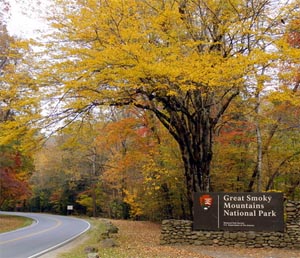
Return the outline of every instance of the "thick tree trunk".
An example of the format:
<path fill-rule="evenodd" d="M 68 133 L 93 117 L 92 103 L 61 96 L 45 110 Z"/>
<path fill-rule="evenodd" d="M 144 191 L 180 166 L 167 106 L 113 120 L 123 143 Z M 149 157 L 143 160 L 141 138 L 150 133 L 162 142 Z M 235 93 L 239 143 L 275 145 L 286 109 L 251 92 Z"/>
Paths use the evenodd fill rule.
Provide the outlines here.
<path fill-rule="evenodd" d="M 199 89 L 194 91 L 190 91 L 180 94 L 177 97 L 148 93 L 139 88 L 138 92 L 147 95 L 149 101 L 144 104 L 134 104 L 139 108 L 146 109 L 152 111 L 177 142 L 179 146 L 184 167 L 185 178 L 187 191 L 187 199 L 191 217 L 193 216 L 193 196 L 194 192 L 205 191 L 210 191 L 210 168 L 212 159 L 213 131 L 219 119 L 224 113 L 231 102 L 239 93 L 239 89 L 234 87 L 227 89 L 222 93 L 216 92 L 195 83 Z M 142 83 L 147 83 L 148 79 L 142 79 Z"/>
<path fill-rule="evenodd" d="M 182 158 L 184 164 L 186 184 L 188 192 L 187 194 L 191 217 L 193 217 L 193 193 L 203 191 L 210 192 L 210 167 L 212 158 L 213 126 L 210 122 L 208 116 L 205 117 L 202 117 L 196 125 L 190 128 L 189 137 L 186 137 L 182 134 L 181 140 L 182 138 L 184 140 L 180 142 L 180 147 Z"/>

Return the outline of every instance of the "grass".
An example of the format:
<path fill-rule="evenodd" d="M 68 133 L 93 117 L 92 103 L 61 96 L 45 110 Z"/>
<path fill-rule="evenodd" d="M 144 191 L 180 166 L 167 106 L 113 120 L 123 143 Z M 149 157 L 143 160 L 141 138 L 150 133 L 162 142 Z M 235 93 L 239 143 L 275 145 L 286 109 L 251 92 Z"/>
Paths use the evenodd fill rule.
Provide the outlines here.
<path fill-rule="evenodd" d="M 100 250 L 99 253 L 101 253 L 101 258 L 112 257 L 117 258 L 126 257 L 128 257 L 123 255 L 125 254 L 120 254 L 118 250 L 115 248 L 100 249 L 99 246 L 102 239 L 101 234 L 105 232 L 106 230 L 106 226 L 103 219 L 89 219 L 90 225 L 91 223 L 91 228 L 88 232 L 87 234 L 88 236 L 88 240 L 74 249 L 73 248 L 70 252 L 64 253 L 59 255 L 60 258 L 81 258 L 86 257 L 87 254 L 86 254 L 84 250 L 86 246 L 94 247 Z M 118 241 L 116 237 L 112 237 Z"/>
<path fill-rule="evenodd" d="M 18 216 L 4 215 L 0 215 L 0 233 L 8 232 L 9 231 L 16 230 L 16 229 L 28 226 L 32 224 L 33 220 L 29 218 Z"/>

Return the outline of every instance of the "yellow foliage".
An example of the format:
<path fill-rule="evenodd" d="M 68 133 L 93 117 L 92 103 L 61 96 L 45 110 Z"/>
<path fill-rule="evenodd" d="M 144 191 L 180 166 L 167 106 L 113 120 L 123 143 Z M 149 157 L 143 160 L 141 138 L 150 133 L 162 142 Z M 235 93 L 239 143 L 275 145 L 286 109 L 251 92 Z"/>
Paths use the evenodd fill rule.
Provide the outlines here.
<path fill-rule="evenodd" d="M 140 206 L 140 205 L 137 200 L 137 193 L 133 192 L 134 193 L 131 193 L 127 190 L 124 189 L 124 195 L 125 193 L 124 202 L 127 203 L 129 206 L 130 204 L 130 214 L 132 218 L 136 218 L 137 217 L 143 215 L 143 212 Z"/>
<path fill-rule="evenodd" d="M 66 83 L 67 88 L 81 88 L 84 84 L 90 89 L 96 90 L 99 84 L 108 82 L 121 88 L 133 88 L 142 83 L 139 78 L 156 78 L 156 82 L 146 86 L 151 86 L 155 90 L 167 90 L 166 95 L 175 96 L 180 93 L 172 87 L 173 83 L 180 84 L 181 91 L 194 90 L 195 84 L 188 83 L 192 81 L 205 86 L 214 87 L 241 86 L 250 65 L 267 59 L 260 54 L 254 51 L 252 57 L 242 54 L 236 54 L 225 58 L 217 52 L 210 52 L 206 50 L 199 52 L 199 46 L 203 45 L 203 50 L 221 43 L 219 42 L 212 43 L 208 37 L 202 39 L 191 36 L 199 28 L 194 24 L 187 25 L 178 10 L 180 7 L 178 2 L 167 1 L 163 4 L 157 1 L 87 1 L 74 8 L 75 12 L 70 9 L 64 9 L 65 13 L 64 21 L 57 20 L 55 26 L 63 32 L 57 35 L 62 39 L 67 38 L 76 42 L 88 42 L 84 45 L 74 43 L 72 47 L 64 47 L 62 53 L 77 58 L 80 64 L 75 66 L 69 61 L 55 64 L 55 68 L 60 70 L 64 66 L 64 77 L 68 79 Z M 251 24 L 244 24 L 251 21 L 236 20 L 237 12 L 246 16 L 249 10 L 244 10 L 243 6 L 236 3 L 225 1 L 221 7 L 218 1 L 210 1 L 206 7 L 213 12 L 221 13 L 219 19 L 223 21 L 217 26 L 221 33 L 233 34 L 238 33 L 251 33 L 245 29 L 251 28 Z M 98 95 L 114 97 L 116 91 L 97 91 Z M 216 23 L 215 17 L 207 15 L 203 24 Z M 190 3 L 186 7 L 188 12 L 194 12 L 198 5 Z M 58 1 L 62 8 L 66 8 L 64 1 Z M 69 26 L 77 30 L 65 30 Z M 87 95 L 88 99 L 93 99 L 93 95 Z M 80 80 L 75 79 L 80 73 Z M 88 92 L 80 92 L 84 95 Z M 79 106 L 84 104 L 78 102 Z M 224 49 L 225 52 L 231 49 Z"/>

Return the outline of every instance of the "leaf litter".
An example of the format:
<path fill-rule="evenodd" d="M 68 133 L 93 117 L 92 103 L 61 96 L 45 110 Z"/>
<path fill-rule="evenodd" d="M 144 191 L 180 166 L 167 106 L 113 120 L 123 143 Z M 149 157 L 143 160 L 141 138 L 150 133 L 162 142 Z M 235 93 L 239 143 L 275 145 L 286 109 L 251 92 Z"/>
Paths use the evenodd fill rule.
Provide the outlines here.
<path fill-rule="evenodd" d="M 119 228 L 119 232 L 116 239 L 119 244 L 118 248 L 121 253 L 126 253 L 128 256 L 123 257 L 138 258 L 287 258 L 300 258 L 300 250 L 296 250 L 272 248 L 252 248 L 230 247 L 208 246 L 176 245 L 160 245 L 160 233 L 161 229 L 160 225 L 155 223 L 142 221 L 111 220 L 113 221 L 111 222 Z"/>

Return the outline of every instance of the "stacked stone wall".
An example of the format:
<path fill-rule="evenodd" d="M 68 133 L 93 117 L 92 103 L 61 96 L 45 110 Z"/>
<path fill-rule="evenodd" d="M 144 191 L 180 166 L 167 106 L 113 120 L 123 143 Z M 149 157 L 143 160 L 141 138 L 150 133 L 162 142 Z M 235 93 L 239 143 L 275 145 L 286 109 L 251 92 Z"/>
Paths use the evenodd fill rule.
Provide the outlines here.
<path fill-rule="evenodd" d="M 228 231 L 193 231 L 193 222 L 186 220 L 164 220 L 162 223 L 161 240 L 161 244 L 178 244 L 201 245 L 227 246 L 250 247 L 255 247 L 260 248 L 264 247 L 285 248 L 291 248 L 300 249 L 300 202 L 287 201 L 285 209 L 285 232 L 267 232 L 245 231 L 234 232 Z"/>

